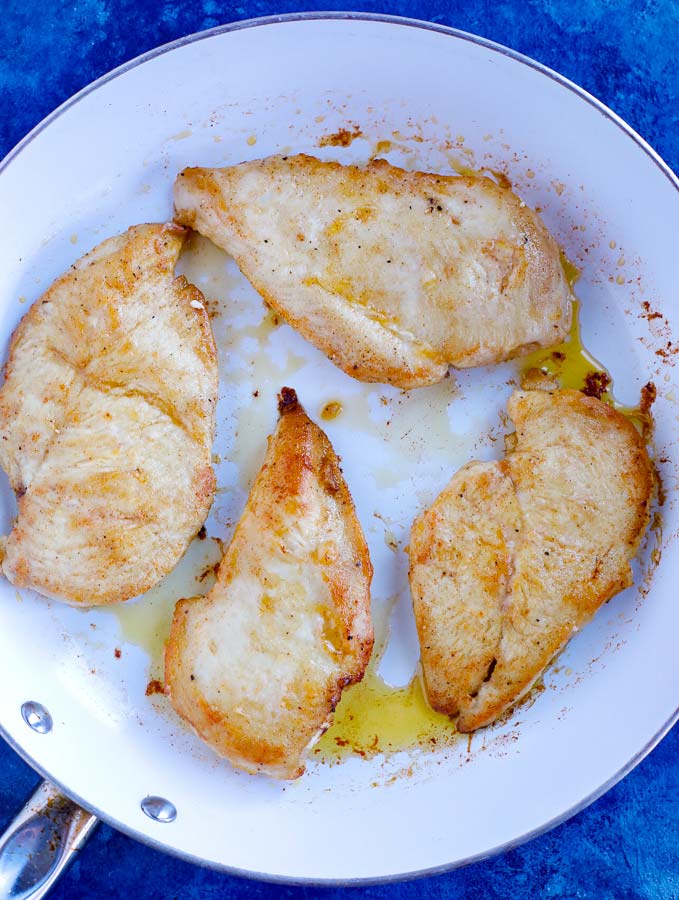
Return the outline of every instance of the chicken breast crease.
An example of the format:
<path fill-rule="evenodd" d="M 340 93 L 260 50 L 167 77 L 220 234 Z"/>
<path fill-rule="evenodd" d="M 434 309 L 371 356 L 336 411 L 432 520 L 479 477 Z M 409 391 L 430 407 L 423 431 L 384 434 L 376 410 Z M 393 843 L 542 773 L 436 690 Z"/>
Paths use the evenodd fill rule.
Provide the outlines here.
<path fill-rule="evenodd" d="M 173 569 L 210 510 L 215 484 L 211 458 L 218 376 L 215 347 L 202 293 L 172 272 L 188 231 L 173 225 L 140 225 L 104 242 L 74 264 L 28 311 L 13 335 L 0 396 L 0 461 L 18 498 L 18 516 L 4 544 L 2 571 L 13 584 L 74 603 L 92 605 L 124 601 L 147 590 Z"/>
<path fill-rule="evenodd" d="M 241 518 L 219 568 L 217 582 L 207 597 L 179 601 L 166 648 L 165 688 L 176 711 L 216 750 L 245 771 L 290 779 L 303 774 L 305 753 L 329 725 L 344 687 L 362 679 L 374 645 L 369 603 L 372 569 L 367 547 L 335 454 L 324 433 L 308 418 L 291 389 L 283 388 L 280 401 L 280 419 Z"/>
<path fill-rule="evenodd" d="M 570 290 L 562 268 L 558 247 L 540 220 L 511 190 L 482 175 L 453 177 L 399 169 L 380 159 L 359 168 L 302 156 L 278 156 L 221 169 L 187 168 L 175 181 L 176 220 L 195 229 L 233 256 L 242 271 L 269 305 L 344 371 L 362 381 L 386 382 L 407 389 L 441 381 L 450 365 L 460 368 L 493 364 L 564 340 L 571 322 Z"/>
<path fill-rule="evenodd" d="M 451 715 L 459 714 L 458 729 L 470 732 L 493 721 L 528 691 L 540 674 L 571 637 L 612 596 L 632 583 L 631 563 L 647 526 L 655 480 L 643 440 L 627 417 L 602 402 L 573 390 L 514 392 L 507 407 L 516 429 L 515 445 L 501 462 L 472 462 L 458 471 L 436 501 L 413 523 L 410 541 L 410 582 L 428 697 L 433 708 Z"/>

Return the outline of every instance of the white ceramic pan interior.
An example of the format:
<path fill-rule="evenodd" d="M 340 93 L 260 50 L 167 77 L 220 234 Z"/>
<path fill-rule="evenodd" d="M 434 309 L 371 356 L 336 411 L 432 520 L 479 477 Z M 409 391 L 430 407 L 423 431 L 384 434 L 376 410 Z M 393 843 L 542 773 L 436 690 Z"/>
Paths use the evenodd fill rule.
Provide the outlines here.
<path fill-rule="evenodd" d="M 208 539 L 195 542 L 174 577 L 122 612 L 74 609 L 0 582 L 0 723 L 5 737 L 35 767 L 113 825 L 148 843 L 206 864 L 267 878 L 320 881 L 392 878 L 451 867 L 511 845 L 559 821 L 605 790 L 647 752 L 675 719 L 679 698 L 675 643 L 679 631 L 677 527 L 678 401 L 674 330 L 679 316 L 676 282 L 678 182 L 640 139 L 595 101 L 552 73 L 495 45 L 436 26 L 369 16 L 315 15 L 240 24 L 189 38 L 124 67 L 65 105 L 16 149 L 0 169 L 0 203 L 7 236 L 0 245 L 2 350 L 25 310 L 69 264 L 97 243 L 135 223 L 170 220 L 172 179 L 186 165 L 220 166 L 279 152 L 306 152 L 341 161 L 365 161 L 376 153 L 405 166 L 451 173 L 463 165 L 503 170 L 583 272 L 578 288 L 584 344 L 610 369 L 617 398 L 633 406 L 647 380 L 657 385 L 655 455 L 667 497 L 636 565 L 636 585 L 613 599 L 569 646 L 545 679 L 545 689 L 507 721 L 449 746 L 327 764 L 313 757 L 303 778 L 288 785 L 236 772 L 185 729 L 162 696 L 145 694 L 150 679 L 157 677 L 160 641 L 151 635 L 176 598 L 207 590 L 210 578 L 198 581 L 237 521 L 276 419 L 275 396 L 282 383 L 294 387 L 313 419 L 329 400 L 343 403 L 343 414 L 323 425 L 341 458 L 375 565 L 373 609 L 380 624 L 390 616 L 391 637 L 379 671 L 393 686 L 408 684 L 419 659 L 403 555 L 411 521 L 465 461 L 502 455 L 503 411 L 518 370 L 515 364 L 455 374 L 441 385 L 403 395 L 394 389 L 354 382 L 286 326 L 270 329 L 260 299 L 227 258 L 203 242 L 195 243 L 180 264 L 211 300 L 222 368 L 217 438 L 219 492 L 207 524 Z M 55 723 L 48 735 L 32 731 L 20 713 L 26 700 L 44 704 Z M 170 799 L 178 813 L 172 823 L 151 820 L 139 805 L 148 794 Z M 0 525 L 9 530 L 15 502 L 3 479 Z M 323 141 L 343 128 L 351 134 L 346 147 Z"/>

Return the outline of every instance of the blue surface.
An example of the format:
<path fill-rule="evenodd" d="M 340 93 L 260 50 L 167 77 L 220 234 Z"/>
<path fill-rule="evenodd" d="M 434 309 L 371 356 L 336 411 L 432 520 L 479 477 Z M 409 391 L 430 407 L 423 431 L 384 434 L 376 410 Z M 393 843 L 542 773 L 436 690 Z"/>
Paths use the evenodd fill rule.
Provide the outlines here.
<path fill-rule="evenodd" d="M 550 833 L 502 857 L 442 876 L 399 885 L 344 889 L 293 888 L 244 881 L 196 867 L 148 849 L 102 826 L 52 895 L 57 900 L 87 900 L 128 897 L 138 900 L 211 900 L 215 898 L 320 898 L 426 900 L 433 898 L 597 898 L 662 900 L 679 896 L 679 725 L 631 775 L 588 809 Z M 498 41 L 548 64 L 601 98 L 646 138 L 674 169 L 679 172 L 679 5 L 669 0 L 585 0 L 578 4 L 564 0 L 481 0 L 477 4 L 420 0 L 416 2 L 353 2 L 349 8 L 409 16 L 448 24 Z M 318 8 L 345 9 L 350 4 L 255 0 L 237 7 L 211 0 L 180 2 L 173 0 L 89 0 L 70 4 L 3 0 L 0 8 L 0 158 L 53 108 L 99 75 L 154 46 L 192 32 L 241 18 Z M 0 828 L 10 819 L 38 779 L 35 774 L 0 740 Z M 330 837 L 341 852 L 341 836 Z"/>

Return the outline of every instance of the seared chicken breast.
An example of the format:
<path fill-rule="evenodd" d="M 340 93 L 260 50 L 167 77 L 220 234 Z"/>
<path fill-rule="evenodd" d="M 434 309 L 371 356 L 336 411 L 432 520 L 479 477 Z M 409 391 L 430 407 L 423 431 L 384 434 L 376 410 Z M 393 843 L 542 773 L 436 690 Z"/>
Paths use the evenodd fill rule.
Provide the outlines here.
<path fill-rule="evenodd" d="M 12 337 L 0 400 L 0 461 L 18 498 L 18 515 L 11 533 L 4 541 L 3 572 L 13 584 L 74 603 L 92 605 L 124 601 L 145 591 L 172 570 L 209 512 L 215 485 L 211 462 L 217 383 L 217 364 L 212 332 L 201 292 L 172 272 L 188 231 L 173 225 L 140 225 L 104 242 L 77 262 L 31 307 Z"/>
<path fill-rule="evenodd" d="M 410 581 L 428 698 L 435 709 L 458 717 L 458 729 L 467 732 L 488 724 L 525 694 L 555 655 L 604 602 L 632 583 L 631 562 L 648 524 L 654 481 L 644 441 L 626 416 L 600 401 L 573 390 L 516 390 L 507 408 L 516 428 L 515 445 L 502 461 L 470 464 L 461 469 L 431 507 L 414 522 L 410 540 Z"/>
<path fill-rule="evenodd" d="M 165 671 L 166 690 L 175 709 L 208 744 L 239 768 L 288 780 L 303 774 L 305 753 L 329 725 L 344 687 L 362 679 L 374 644 L 370 608 L 371 567 L 367 546 L 335 454 L 325 435 L 305 414 L 293 390 L 283 388 L 280 401 L 281 416 L 243 514 L 219 568 L 217 582 L 207 597 L 178 602 L 166 650 Z"/>
<path fill-rule="evenodd" d="M 189 168 L 180 173 L 175 182 L 176 220 L 201 232 L 234 257 L 240 268 L 269 305 L 348 374 L 364 381 L 386 382 L 407 389 L 441 381 L 450 365 L 461 368 L 497 363 L 564 340 L 571 321 L 570 291 L 561 265 L 558 247 L 538 217 L 511 190 L 484 176 L 453 177 L 401 170 L 380 159 L 360 168 L 301 156 L 279 156 L 220 169 Z"/>

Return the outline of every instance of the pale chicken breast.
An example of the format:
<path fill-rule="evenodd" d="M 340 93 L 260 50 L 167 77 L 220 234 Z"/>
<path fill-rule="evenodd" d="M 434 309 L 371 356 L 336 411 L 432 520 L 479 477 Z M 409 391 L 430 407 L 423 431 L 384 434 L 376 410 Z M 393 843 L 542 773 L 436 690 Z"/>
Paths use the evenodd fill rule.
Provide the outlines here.
<path fill-rule="evenodd" d="M 605 601 L 632 583 L 631 562 L 648 524 L 654 480 L 643 439 L 625 416 L 599 400 L 571 390 L 516 390 L 507 408 L 516 428 L 515 445 L 503 461 L 469 464 L 457 473 L 437 501 L 414 522 L 410 542 L 410 581 L 428 696 L 434 709 L 453 715 L 459 712 L 458 729 L 470 732 L 493 721 L 526 693 L 551 660 Z"/>
<path fill-rule="evenodd" d="M 450 365 L 460 368 L 496 363 L 564 340 L 571 322 L 570 290 L 562 268 L 558 247 L 538 217 L 512 191 L 483 176 L 453 177 L 401 170 L 380 159 L 360 168 L 301 156 L 274 157 L 221 169 L 187 168 L 175 181 L 176 220 L 201 232 L 236 259 L 237 264 L 268 304 L 342 369 L 359 380 L 385 382 L 408 389 L 441 381 Z"/>
<path fill-rule="evenodd" d="M 215 487 L 211 458 L 217 388 L 217 364 L 212 332 L 201 292 L 172 272 L 188 232 L 174 225 L 139 225 L 99 245 L 63 274 L 32 306 L 13 335 L 0 396 L 0 461 L 18 498 L 18 516 L 4 546 L 3 572 L 13 584 L 74 603 L 92 605 L 124 601 L 145 591 L 172 570 L 208 514 Z"/>
<path fill-rule="evenodd" d="M 290 779 L 303 773 L 305 753 L 329 725 L 344 687 L 362 679 L 374 644 L 370 607 L 371 566 L 367 546 L 336 456 L 326 436 L 305 414 L 293 391 L 284 387 L 280 402 L 281 416 L 243 514 L 219 568 L 217 582 L 207 597 L 178 602 L 166 650 L 165 669 L 166 690 L 176 711 L 216 750 L 245 771 Z"/>
<path fill-rule="evenodd" d="M 459 713 L 460 699 L 472 694 L 485 677 L 496 654 L 502 631 L 503 603 L 508 593 L 512 571 L 512 549 L 520 528 L 520 513 L 512 481 L 497 463 L 472 462 L 461 469 L 433 504 L 414 524 L 410 541 L 411 567 L 410 578 L 428 699 L 434 709 L 452 715 Z"/>

